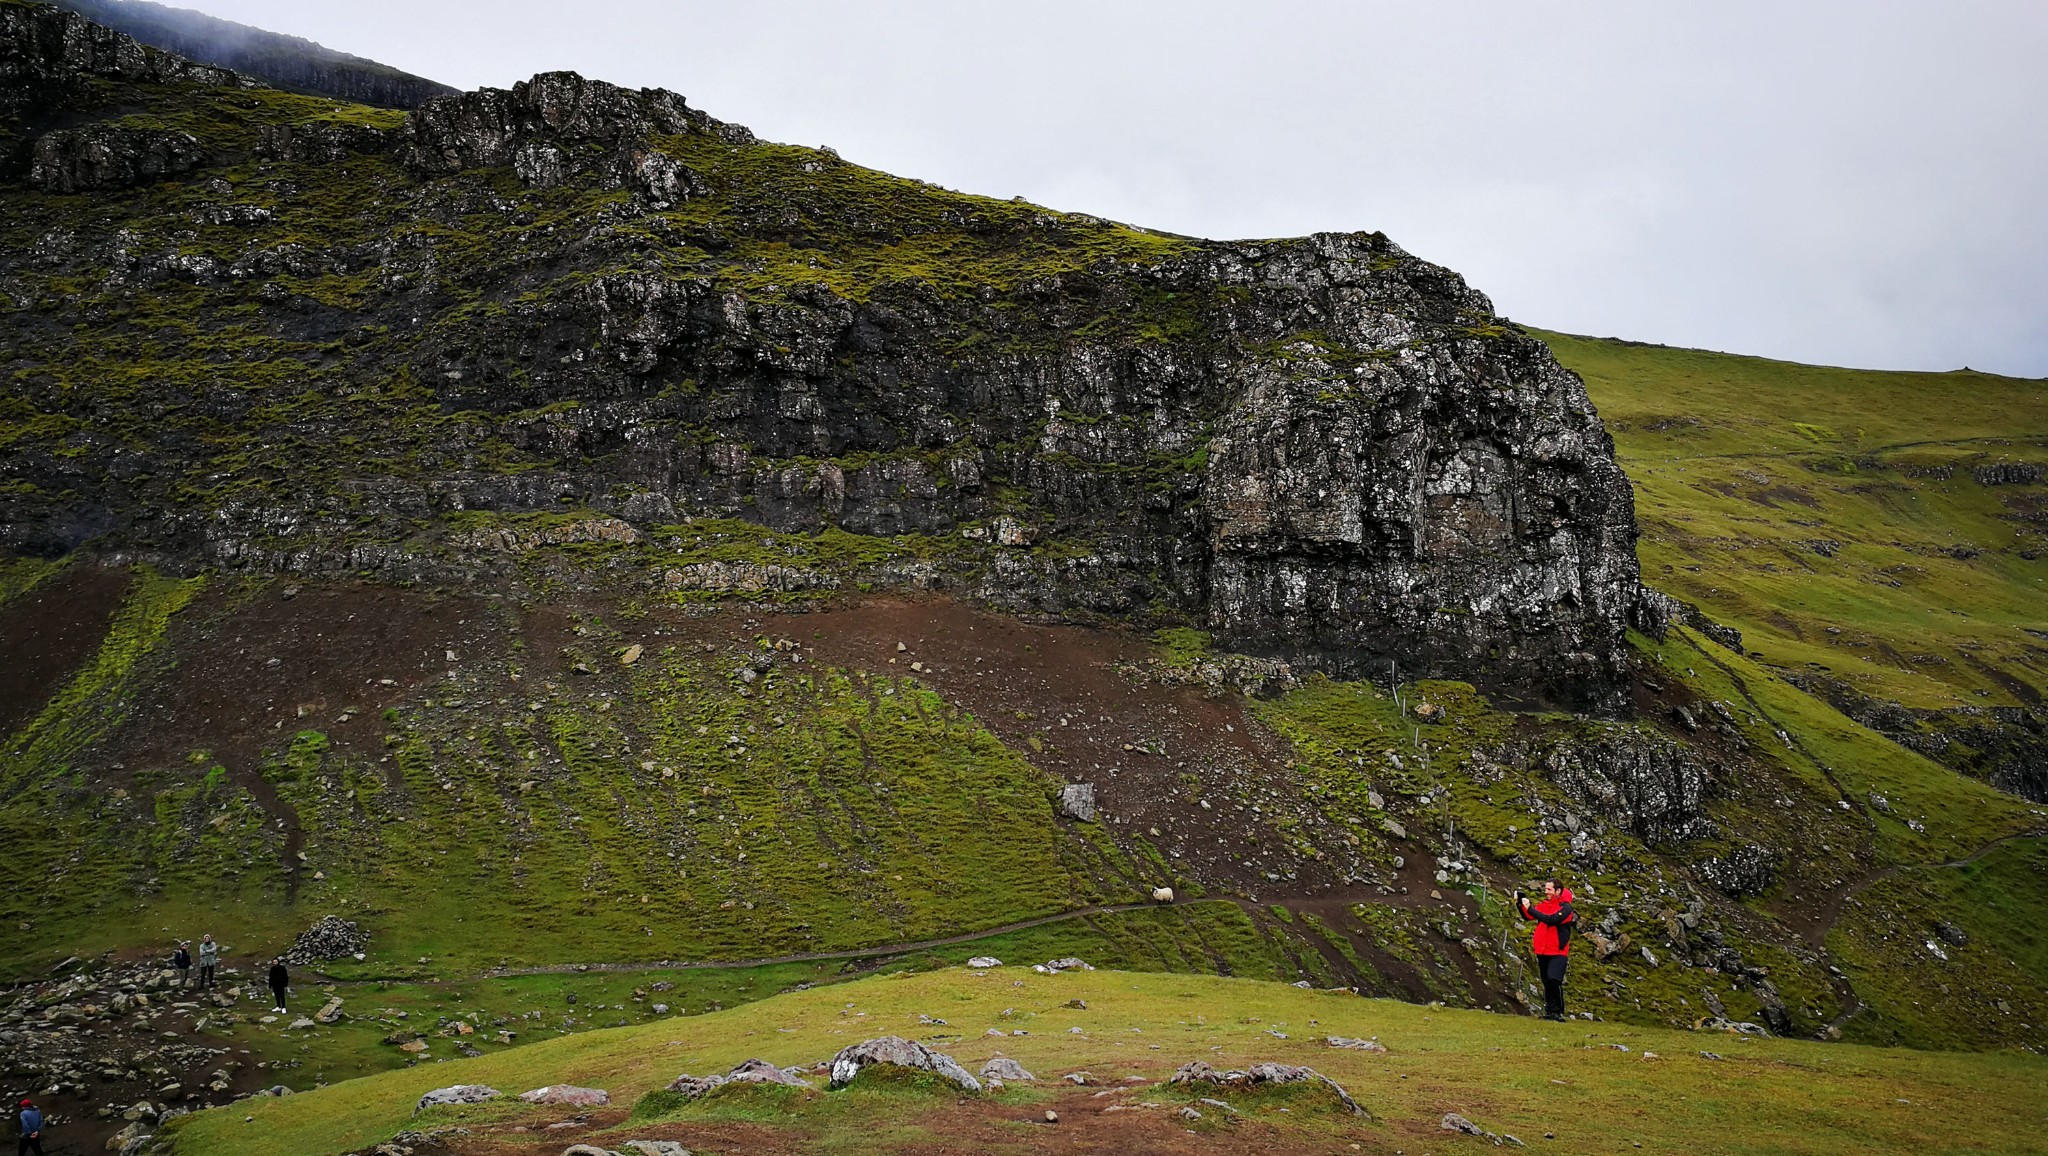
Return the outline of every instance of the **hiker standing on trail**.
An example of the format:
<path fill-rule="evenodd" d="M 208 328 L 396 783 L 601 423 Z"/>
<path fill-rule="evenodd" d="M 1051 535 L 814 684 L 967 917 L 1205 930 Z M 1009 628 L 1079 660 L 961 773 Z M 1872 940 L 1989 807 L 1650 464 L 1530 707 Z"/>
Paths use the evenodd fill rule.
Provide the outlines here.
<path fill-rule="evenodd" d="M 184 942 L 180 941 L 175 949 L 171 962 L 178 973 L 178 985 L 181 989 L 190 985 L 191 979 L 192 957 Z"/>
<path fill-rule="evenodd" d="M 1572 893 L 1556 879 L 1543 881 L 1543 898 L 1533 902 L 1529 896 L 1517 896 L 1517 907 L 1522 919 L 1536 923 L 1532 933 L 1532 947 L 1543 983 L 1545 1008 L 1543 1019 L 1561 1022 L 1565 1017 L 1563 986 L 1575 916 Z"/>
<path fill-rule="evenodd" d="M 275 1012 L 282 1014 L 286 1012 L 286 996 L 289 986 L 289 975 L 285 966 L 281 959 L 273 959 L 268 974 L 268 984 L 274 995 Z"/>
<path fill-rule="evenodd" d="M 201 991 L 215 987 L 215 977 L 219 951 L 219 946 L 209 933 L 203 936 L 198 949 L 198 960 Z"/>
<path fill-rule="evenodd" d="M 44 1150 L 40 1139 L 45 1125 L 44 1116 L 30 1099 L 24 1099 L 20 1101 L 17 1121 L 19 1136 L 17 1152 L 18 1156 L 33 1153 L 37 1156 L 43 1156 Z"/>

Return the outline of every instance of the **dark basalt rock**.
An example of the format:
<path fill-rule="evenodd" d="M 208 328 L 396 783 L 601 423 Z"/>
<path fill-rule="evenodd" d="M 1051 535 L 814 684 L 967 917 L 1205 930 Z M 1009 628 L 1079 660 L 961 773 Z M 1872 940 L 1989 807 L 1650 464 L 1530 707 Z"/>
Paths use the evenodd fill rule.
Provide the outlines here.
<path fill-rule="evenodd" d="M 139 293 L 170 279 L 219 295 L 253 292 L 264 327 L 302 342 L 363 341 L 347 362 L 356 379 L 422 381 L 427 406 L 468 423 L 416 462 L 365 461 L 337 491 L 281 476 L 264 491 L 181 508 L 148 488 L 207 454 L 210 441 L 75 445 L 63 454 L 22 453 L 13 474 L 47 499 L 0 515 L 0 546 L 52 552 L 87 540 L 193 562 L 257 569 L 376 571 L 404 579 L 507 569 L 489 550 L 425 557 L 406 541 L 420 523 L 456 510 L 553 511 L 568 503 L 650 526 L 703 516 L 746 518 L 774 529 L 979 540 L 973 556 L 883 578 L 949 588 L 1018 611 L 1075 618 L 1142 617 L 1201 624 L 1227 649 L 1341 675 L 1452 676 L 1568 707 L 1624 710 L 1625 626 L 1642 612 L 1631 491 L 1582 383 L 1452 272 L 1416 259 L 1378 233 L 1234 243 L 1168 239 L 1028 207 L 1001 213 L 873 173 L 850 193 L 828 151 L 693 224 L 666 210 L 721 192 L 715 167 L 754 146 L 752 134 L 690 108 L 680 96 L 547 73 L 515 86 L 430 100 L 398 132 L 305 125 L 254 132 L 258 161 L 311 162 L 388 150 L 411 181 L 378 186 L 409 215 L 324 248 L 302 242 L 289 208 L 209 211 L 250 225 L 246 253 L 223 259 L 119 236 L 53 235 L 44 264 L 106 265 L 110 282 Z M 856 283 L 834 277 L 763 284 L 719 254 L 762 245 L 818 254 L 914 240 L 920 229 L 1060 259 L 1003 284 L 922 266 Z M 238 80 L 73 26 L 76 16 L 5 11 L 16 78 L 32 85 L 58 65 L 125 78 Z M 174 174 L 197 154 L 178 140 L 87 126 L 46 133 L 34 142 L 39 187 L 84 191 Z M 437 237 L 535 215 L 542 198 L 574 190 L 623 191 L 564 227 L 527 230 L 493 280 L 459 284 Z M 389 434 L 374 408 L 266 427 L 265 439 L 331 444 Z M 346 310 L 274 283 L 279 277 L 376 270 L 377 283 Z M 279 418 L 248 395 L 221 388 L 185 400 L 225 429 Z M 496 440 L 525 457 L 513 472 L 478 465 L 471 447 Z M 509 168 L 529 192 L 520 200 L 476 172 Z M 650 246 L 688 249 L 690 261 L 650 257 Z"/>

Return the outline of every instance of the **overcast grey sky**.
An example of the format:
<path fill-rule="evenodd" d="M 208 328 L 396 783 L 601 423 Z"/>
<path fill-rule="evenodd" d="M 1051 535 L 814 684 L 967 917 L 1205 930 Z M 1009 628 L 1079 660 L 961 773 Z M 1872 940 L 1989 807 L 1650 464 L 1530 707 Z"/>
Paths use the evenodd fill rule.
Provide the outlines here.
<path fill-rule="evenodd" d="M 1414 253 L 1459 270 L 1514 320 L 1557 329 L 1835 364 L 2048 375 L 2048 4 L 2041 0 L 1631 3 L 1577 2 L 1213 3 L 1196 0 L 1010 4 L 441 0 L 172 0 L 223 17 L 305 37 L 463 87 L 504 86 L 541 70 L 568 69 L 626 85 L 664 87 L 769 139 L 835 147 L 849 160 L 955 187 L 1214 238 L 1380 229 Z"/>

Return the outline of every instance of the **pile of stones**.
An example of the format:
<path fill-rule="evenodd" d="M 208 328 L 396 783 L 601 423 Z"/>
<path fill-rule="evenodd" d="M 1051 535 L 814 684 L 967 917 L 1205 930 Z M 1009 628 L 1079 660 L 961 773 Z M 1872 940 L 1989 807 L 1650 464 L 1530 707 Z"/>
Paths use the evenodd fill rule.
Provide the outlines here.
<path fill-rule="evenodd" d="M 326 916 L 301 933 L 282 957 L 287 964 L 305 964 L 348 957 L 361 958 L 367 951 L 368 936 L 356 923 L 333 916 Z"/>

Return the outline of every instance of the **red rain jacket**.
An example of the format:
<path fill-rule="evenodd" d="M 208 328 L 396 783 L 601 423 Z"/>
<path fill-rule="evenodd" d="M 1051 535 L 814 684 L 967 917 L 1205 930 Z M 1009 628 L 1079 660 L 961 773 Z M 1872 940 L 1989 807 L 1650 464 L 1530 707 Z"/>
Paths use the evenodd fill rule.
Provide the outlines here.
<path fill-rule="evenodd" d="M 1573 893 L 1564 888 L 1556 899 L 1542 900 L 1531 903 L 1527 912 L 1522 912 L 1522 919 L 1536 923 L 1532 935 L 1532 949 L 1535 955 L 1569 955 L 1569 944 L 1576 917 L 1573 908 Z"/>

